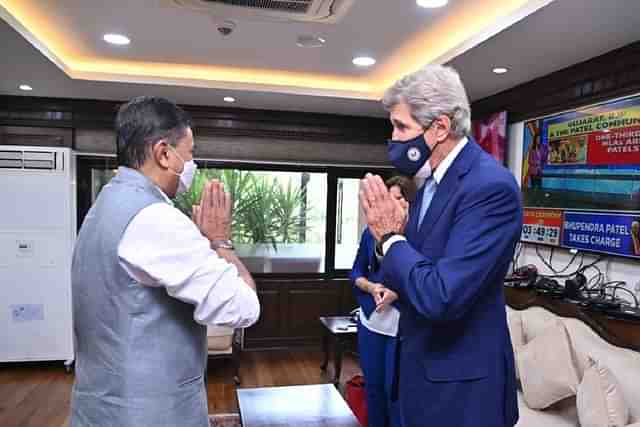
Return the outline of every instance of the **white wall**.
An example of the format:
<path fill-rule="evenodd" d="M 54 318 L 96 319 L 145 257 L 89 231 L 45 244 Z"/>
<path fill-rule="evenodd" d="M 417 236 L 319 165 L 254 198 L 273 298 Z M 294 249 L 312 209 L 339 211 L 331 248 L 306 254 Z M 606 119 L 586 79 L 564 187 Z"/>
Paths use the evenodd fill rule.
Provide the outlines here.
<path fill-rule="evenodd" d="M 617 257 L 609 257 L 598 265 L 605 275 L 605 281 L 627 281 L 627 288 L 633 292 L 640 298 L 640 262 L 636 260 Z M 521 179 L 524 122 L 519 122 L 509 126 L 509 143 L 507 157 L 507 165 L 514 174 L 519 184 Z M 535 264 L 540 272 L 547 274 L 552 274 L 551 270 L 546 267 L 537 255 L 534 245 L 524 244 L 518 265 Z M 554 249 L 553 266 L 557 269 L 563 268 L 574 255 L 565 249 Z M 545 259 L 549 260 L 550 250 L 546 247 L 540 247 L 539 252 Z M 585 255 L 585 265 L 594 260 L 598 256 Z M 567 268 L 567 272 L 575 271 L 576 267 Z M 619 296 L 626 297 L 626 292 L 619 292 Z M 594 271 L 587 271 L 587 277 L 595 273 Z M 578 255 L 577 262 L 582 257 Z"/>

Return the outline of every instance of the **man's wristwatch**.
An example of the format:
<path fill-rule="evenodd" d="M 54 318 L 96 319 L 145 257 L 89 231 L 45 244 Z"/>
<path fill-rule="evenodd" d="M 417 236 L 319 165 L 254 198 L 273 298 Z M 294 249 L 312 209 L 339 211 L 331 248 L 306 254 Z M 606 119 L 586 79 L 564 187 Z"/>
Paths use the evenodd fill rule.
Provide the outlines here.
<path fill-rule="evenodd" d="M 232 241 L 230 240 L 214 240 L 210 242 L 211 247 L 213 250 L 222 249 L 234 250 L 234 246 Z"/>
<path fill-rule="evenodd" d="M 383 244 L 387 241 L 392 237 L 399 234 L 400 233 L 394 232 L 391 232 L 384 234 L 381 238 L 376 244 L 376 251 L 380 256 L 384 255 L 383 250 Z"/>

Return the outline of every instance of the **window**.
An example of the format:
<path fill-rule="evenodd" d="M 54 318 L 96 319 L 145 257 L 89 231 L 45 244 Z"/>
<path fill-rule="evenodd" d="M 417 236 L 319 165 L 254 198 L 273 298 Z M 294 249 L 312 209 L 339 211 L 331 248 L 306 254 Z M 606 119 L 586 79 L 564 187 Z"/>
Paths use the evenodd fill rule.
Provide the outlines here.
<path fill-rule="evenodd" d="M 102 188 L 116 175 L 117 169 L 103 169 L 91 168 L 91 200 L 92 204 L 95 202 Z"/>
<path fill-rule="evenodd" d="M 178 196 L 176 200 L 176 206 L 189 216 L 192 204 L 199 202 L 203 185 L 208 180 L 215 178 L 220 179 L 231 194 L 233 202 L 232 238 L 236 247 L 238 255 L 252 273 L 324 273 L 327 193 L 327 174 L 314 172 L 259 171 L 252 170 L 202 168 L 197 171 L 192 188 L 189 192 Z"/>
<path fill-rule="evenodd" d="M 214 178 L 220 179 L 231 194 L 234 201 L 232 235 L 237 253 L 252 273 L 283 274 L 317 274 L 332 276 L 343 276 L 352 266 L 366 222 L 359 205 L 359 180 L 364 171 L 358 169 L 306 166 L 255 164 L 233 165 L 209 161 L 198 161 L 199 168 L 196 172 L 191 190 L 178 196 L 175 201 L 176 207 L 191 217 L 191 205 L 199 202 L 204 182 Z M 78 212 L 79 226 L 101 190 L 117 172 L 115 158 L 98 158 L 87 156 L 78 156 Z M 384 176 L 389 172 L 383 170 L 373 171 Z"/>
<path fill-rule="evenodd" d="M 336 222 L 335 257 L 334 267 L 336 270 L 341 269 L 351 269 L 358 248 L 361 235 L 363 230 L 366 225 L 366 220 L 363 215 L 359 203 L 359 179 L 351 178 L 338 178 L 336 210 L 337 217 Z"/>

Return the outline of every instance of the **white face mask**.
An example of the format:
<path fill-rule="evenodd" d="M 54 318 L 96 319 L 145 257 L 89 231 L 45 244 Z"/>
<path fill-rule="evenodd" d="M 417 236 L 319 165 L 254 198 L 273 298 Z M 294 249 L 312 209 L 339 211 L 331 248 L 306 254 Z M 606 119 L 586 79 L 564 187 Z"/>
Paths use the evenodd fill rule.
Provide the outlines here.
<path fill-rule="evenodd" d="M 191 161 L 185 162 L 182 174 L 180 174 L 179 181 L 179 185 L 176 193 L 188 192 L 191 187 L 197 166 L 197 165 L 192 159 Z"/>
<path fill-rule="evenodd" d="M 189 191 L 192 184 L 195 173 L 197 169 L 197 165 L 194 160 L 185 161 L 173 147 L 169 145 L 178 158 L 183 161 L 183 169 L 182 173 L 178 173 L 169 168 L 169 170 L 179 177 L 179 183 L 178 185 L 177 194 Z"/>

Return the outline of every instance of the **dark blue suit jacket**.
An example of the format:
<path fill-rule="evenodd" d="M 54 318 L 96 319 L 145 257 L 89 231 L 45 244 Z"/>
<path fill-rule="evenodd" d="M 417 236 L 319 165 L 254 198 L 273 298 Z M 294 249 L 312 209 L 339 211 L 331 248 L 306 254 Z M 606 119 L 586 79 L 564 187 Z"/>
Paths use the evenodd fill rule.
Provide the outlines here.
<path fill-rule="evenodd" d="M 400 321 L 401 339 L 397 364 L 398 394 L 402 423 L 404 427 L 441 426 L 470 427 L 511 427 L 517 422 L 518 416 L 514 360 L 506 319 L 503 282 L 522 227 L 522 209 L 519 189 L 512 174 L 485 152 L 469 137 L 469 142 L 458 155 L 440 183 L 420 228 L 416 227 L 419 203 L 412 206 L 406 232 L 407 241 L 394 243 L 381 261 L 386 285 L 396 291 L 403 302 L 403 311 Z"/>
<path fill-rule="evenodd" d="M 367 227 L 362 234 L 359 246 L 350 275 L 354 294 L 358 303 L 362 309 L 363 314 L 368 318 L 375 309 L 376 305 L 372 295 L 363 291 L 355 285 L 355 280 L 360 277 L 366 277 L 370 282 L 383 283 L 383 277 L 378 260 L 375 255 L 375 240 Z"/>

